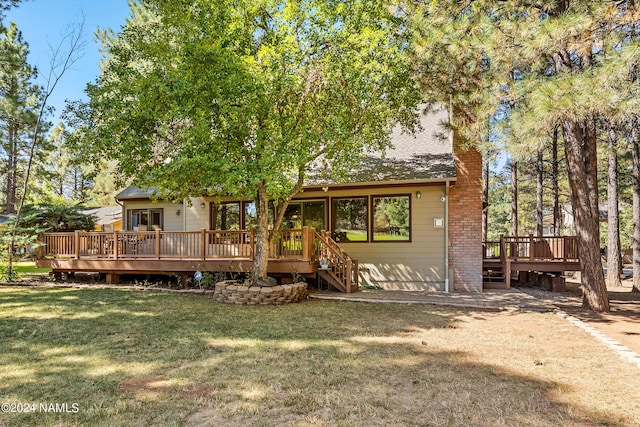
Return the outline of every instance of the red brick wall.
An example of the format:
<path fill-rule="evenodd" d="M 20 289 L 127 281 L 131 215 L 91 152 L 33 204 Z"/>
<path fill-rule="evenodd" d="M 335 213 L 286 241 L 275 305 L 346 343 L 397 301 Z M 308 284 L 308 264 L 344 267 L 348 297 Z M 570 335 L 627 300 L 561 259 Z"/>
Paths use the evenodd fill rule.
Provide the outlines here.
<path fill-rule="evenodd" d="M 468 151 L 454 151 L 457 180 L 450 188 L 449 197 L 449 265 L 453 273 L 454 287 L 455 291 L 472 292 L 482 292 L 482 155 L 473 148 Z"/>

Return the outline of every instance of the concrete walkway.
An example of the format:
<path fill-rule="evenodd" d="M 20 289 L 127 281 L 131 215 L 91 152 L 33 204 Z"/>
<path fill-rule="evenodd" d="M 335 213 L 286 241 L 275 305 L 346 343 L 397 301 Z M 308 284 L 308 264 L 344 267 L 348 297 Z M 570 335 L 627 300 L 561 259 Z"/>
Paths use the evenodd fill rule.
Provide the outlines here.
<path fill-rule="evenodd" d="M 486 290 L 481 293 L 465 293 L 455 292 L 451 293 L 426 291 L 403 291 L 381 290 L 363 290 L 350 294 L 326 291 L 311 291 L 310 298 L 362 302 L 375 302 L 442 305 L 458 307 L 487 309 L 504 310 L 549 311 L 553 311 L 557 308 L 548 302 L 543 301 L 533 296 L 514 289 L 507 290 Z"/>

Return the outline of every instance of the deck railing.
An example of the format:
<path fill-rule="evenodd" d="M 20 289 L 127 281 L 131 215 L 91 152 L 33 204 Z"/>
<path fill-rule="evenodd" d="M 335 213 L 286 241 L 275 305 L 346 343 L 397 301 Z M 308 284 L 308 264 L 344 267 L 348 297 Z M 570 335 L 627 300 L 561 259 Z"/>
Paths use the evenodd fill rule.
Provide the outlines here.
<path fill-rule="evenodd" d="M 50 258 L 99 259 L 199 259 L 234 258 L 253 259 L 255 252 L 255 234 L 253 230 L 237 230 L 163 231 L 155 231 L 135 232 L 131 231 L 99 232 L 47 233 L 42 234 L 39 239 L 42 244 L 39 250 L 42 257 Z M 273 240 L 270 249 L 270 257 L 311 260 L 314 255 L 314 230 L 304 227 L 303 229 L 281 230 Z"/>
<path fill-rule="evenodd" d="M 578 254 L 577 241 L 575 236 L 530 236 L 501 236 L 500 241 L 489 241 L 483 242 L 483 255 L 485 259 L 503 259 L 508 258 L 514 260 L 551 260 L 574 261 L 578 261 Z"/>
<path fill-rule="evenodd" d="M 315 232 L 315 243 L 314 247 L 315 257 L 318 259 L 326 259 L 329 263 L 329 268 L 335 279 L 342 283 L 345 288 L 345 292 L 350 293 L 353 285 L 356 289 L 359 285 L 359 265 L 358 260 L 351 258 L 331 237 L 331 232 L 323 232 L 321 233 Z"/>

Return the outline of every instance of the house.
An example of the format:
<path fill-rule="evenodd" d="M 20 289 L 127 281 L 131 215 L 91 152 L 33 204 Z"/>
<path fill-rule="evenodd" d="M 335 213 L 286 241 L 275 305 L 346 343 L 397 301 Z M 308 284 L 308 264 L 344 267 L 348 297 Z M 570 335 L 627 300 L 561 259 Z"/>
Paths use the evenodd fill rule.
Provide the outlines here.
<path fill-rule="evenodd" d="M 117 230 L 122 230 L 122 207 L 118 205 L 113 206 L 95 207 L 79 211 L 86 215 L 93 215 L 96 219 L 94 231 L 101 232 L 111 232 Z"/>
<path fill-rule="evenodd" d="M 343 183 L 332 181 L 312 172 L 304 188 L 291 202 L 286 212 L 283 228 L 293 233 L 297 230 L 311 230 L 309 236 L 315 235 L 323 248 L 330 246 L 345 256 L 349 263 L 356 260 L 356 282 L 386 289 L 482 292 L 482 210 L 481 155 L 475 150 L 461 151 L 453 148 L 461 145 L 443 125 L 449 121 L 448 111 L 421 113 L 421 131 L 414 135 L 402 133 L 399 128 L 392 132 L 392 148 L 384 153 L 369 153 Z M 190 233 L 199 243 L 180 242 L 182 252 L 176 255 L 186 259 L 186 253 L 200 254 L 201 260 L 180 268 L 196 270 L 211 268 L 214 257 L 251 258 L 250 239 L 247 235 L 255 222 L 255 205 L 249 200 L 239 200 L 231 198 L 193 197 L 182 202 L 152 201 L 152 191 L 129 186 L 116 196 L 123 209 L 123 230 L 157 237 L 147 255 L 145 271 L 156 268 L 151 265 L 154 256 L 159 262 L 169 236 L 162 237 L 161 233 Z M 291 240 L 273 249 L 270 253 L 289 262 L 285 264 L 270 261 L 270 272 L 291 272 L 292 268 L 312 277 L 323 272 L 318 269 L 314 243 L 306 244 L 304 233 L 285 237 Z M 111 264 L 110 269 L 124 272 L 126 246 L 116 237 L 116 264 Z M 74 266 L 56 260 L 48 265 L 61 271 Z M 309 266 L 293 263 L 293 257 L 301 258 L 304 251 Z M 287 252 L 301 240 L 302 253 Z M 75 255 L 79 258 L 81 249 L 77 247 Z M 83 263 L 82 268 L 95 268 Z M 162 268 L 169 268 L 166 260 Z M 241 265 L 247 269 L 248 261 Z"/>

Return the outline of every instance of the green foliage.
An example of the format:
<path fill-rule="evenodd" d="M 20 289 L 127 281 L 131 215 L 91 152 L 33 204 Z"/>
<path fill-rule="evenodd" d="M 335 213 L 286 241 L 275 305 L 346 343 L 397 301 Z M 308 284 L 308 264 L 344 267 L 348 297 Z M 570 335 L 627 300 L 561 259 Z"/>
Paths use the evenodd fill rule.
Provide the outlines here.
<path fill-rule="evenodd" d="M 98 83 L 89 87 L 92 113 L 91 122 L 98 127 L 94 149 L 119 161 L 119 171 L 124 178 L 134 177 L 139 185 L 157 187 L 159 196 L 178 199 L 195 194 L 224 195 L 255 199 L 257 188 L 263 184 L 268 198 L 282 201 L 295 192 L 312 162 L 321 157 L 323 171 L 338 177 L 360 158 L 364 149 L 380 150 L 388 146 L 390 128 L 399 121 L 410 128 L 415 122 L 414 110 L 418 97 L 407 56 L 407 36 L 402 33 L 403 18 L 390 13 L 385 1 L 334 2 L 312 1 L 199 1 L 187 3 L 156 0 L 144 3 L 149 7 L 131 20 L 119 35 L 102 38 L 107 55 Z"/>
<path fill-rule="evenodd" d="M 29 51 L 28 47 L 15 23 L 11 23 L 5 31 L 0 31 L 0 56 L 2 60 L 0 64 L 0 149 L 1 153 L 0 168 L 4 177 L 4 195 L 5 212 L 10 213 L 14 212 L 25 167 L 28 160 L 29 147 L 31 144 L 34 126 L 37 121 L 42 99 L 42 89 L 34 83 L 37 74 L 35 68 L 30 66 L 27 61 Z M 37 147 L 41 149 L 45 140 L 39 137 Z M 46 131 L 46 123 L 39 128 L 41 134 Z"/>
<path fill-rule="evenodd" d="M 23 212 L 23 216 L 20 223 L 20 228 L 25 229 L 40 230 L 40 232 L 68 232 L 77 230 L 86 231 L 92 231 L 95 225 L 95 217 L 81 213 L 80 210 L 85 207 L 77 204 L 59 203 L 57 204 L 25 205 Z M 7 228 L 10 228 L 10 224 Z"/>
<path fill-rule="evenodd" d="M 9 270 L 7 263 L 2 262 L 0 265 L 0 282 L 6 282 L 11 283 L 20 281 L 20 276 L 16 270 L 17 269 L 13 269 Z"/>

